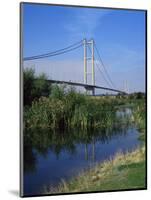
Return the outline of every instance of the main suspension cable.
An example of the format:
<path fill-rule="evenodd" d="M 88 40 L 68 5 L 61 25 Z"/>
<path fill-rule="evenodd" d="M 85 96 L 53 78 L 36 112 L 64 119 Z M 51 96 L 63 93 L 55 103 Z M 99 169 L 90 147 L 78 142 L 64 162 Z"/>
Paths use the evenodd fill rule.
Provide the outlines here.
<path fill-rule="evenodd" d="M 53 56 L 59 55 L 65 53 L 69 51 L 71 51 L 80 47 L 83 45 L 82 42 L 83 41 L 78 41 L 80 42 L 77 42 L 65 48 L 61 49 L 51 52 L 47 53 L 48 54 L 43 54 L 34 56 L 28 57 L 23 58 L 23 61 L 33 60 L 38 59 L 40 59 Z"/>

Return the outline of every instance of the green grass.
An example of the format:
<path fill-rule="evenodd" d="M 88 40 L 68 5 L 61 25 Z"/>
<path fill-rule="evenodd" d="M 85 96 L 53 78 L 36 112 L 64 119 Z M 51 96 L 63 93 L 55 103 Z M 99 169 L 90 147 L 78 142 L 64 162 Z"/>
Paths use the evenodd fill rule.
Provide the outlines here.
<path fill-rule="evenodd" d="M 146 180 L 145 173 L 145 147 L 141 147 L 132 152 L 127 152 L 126 154 L 118 153 L 113 159 L 109 160 L 106 161 L 101 164 L 99 164 L 89 170 L 81 172 L 77 177 L 73 178 L 68 182 L 62 181 L 58 188 L 50 188 L 50 190 L 46 192 L 49 193 L 70 193 L 77 192 L 98 191 L 114 190 L 127 189 L 134 189 L 145 188 L 145 178 Z"/>
<path fill-rule="evenodd" d="M 145 142 L 146 138 L 146 136 L 145 132 L 141 132 L 138 138 L 140 141 Z"/>

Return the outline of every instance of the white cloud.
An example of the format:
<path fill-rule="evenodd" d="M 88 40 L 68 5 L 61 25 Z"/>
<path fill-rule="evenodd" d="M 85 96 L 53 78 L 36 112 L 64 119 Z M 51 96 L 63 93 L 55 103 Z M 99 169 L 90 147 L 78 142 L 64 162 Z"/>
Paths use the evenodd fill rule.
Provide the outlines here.
<path fill-rule="evenodd" d="M 73 18 L 72 16 L 71 22 L 67 23 L 64 27 L 66 30 L 70 32 L 72 38 L 76 39 L 89 38 L 94 37 L 95 31 L 97 27 L 101 22 L 101 20 L 110 12 L 108 11 L 103 10 L 99 9 L 97 10 L 91 9 L 91 10 L 87 8 L 80 11 L 75 11 L 77 12 L 73 13 Z"/>

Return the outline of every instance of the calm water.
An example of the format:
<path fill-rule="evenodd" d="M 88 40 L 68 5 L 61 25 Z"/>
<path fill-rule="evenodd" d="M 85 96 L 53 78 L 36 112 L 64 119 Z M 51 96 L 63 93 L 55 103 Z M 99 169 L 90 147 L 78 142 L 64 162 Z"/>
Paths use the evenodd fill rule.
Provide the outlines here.
<path fill-rule="evenodd" d="M 72 177 L 77 175 L 80 170 L 88 168 L 113 156 L 119 151 L 125 152 L 129 150 L 135 149 L 139 144 L 138 135 L 139 134 L 135 126 L 125 125 L 118 125 L 118 126 L 108 130 L 104 129 L 95 131 L 91 131 L 87 132 L 85 131 L 73 130 L 61 132 L 57 132 L 53 133 L 49 130 L 29 130 L 25 132 L 26 136 L 25 139 L 24 152 L 24 194 L 29 195 L 40 194 L 43 190 L 51 186 L 56 186 L 60 183 L 61 179 L 69 180 Z"/>

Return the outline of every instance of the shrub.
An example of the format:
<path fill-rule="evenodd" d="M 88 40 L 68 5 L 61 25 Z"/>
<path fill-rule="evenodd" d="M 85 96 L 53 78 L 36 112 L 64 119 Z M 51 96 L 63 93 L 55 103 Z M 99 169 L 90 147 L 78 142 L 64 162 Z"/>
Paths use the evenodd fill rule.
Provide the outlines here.
<path fill-rule="evenodd" d="M 32 69 L 27 68 L 27 69 L 24 70 L 23 75 L 24 81 L 23 79 L 24 87 L 24 106 L 29 105 L 31 105 L 32 101 L 41 97 L 42 96 L 49 96 L 50 92 L 50 85 L 46 80 L 46 76 L 43 74 L 42 74 L 38 76 L 35 75 L 35 71 Z"/>

